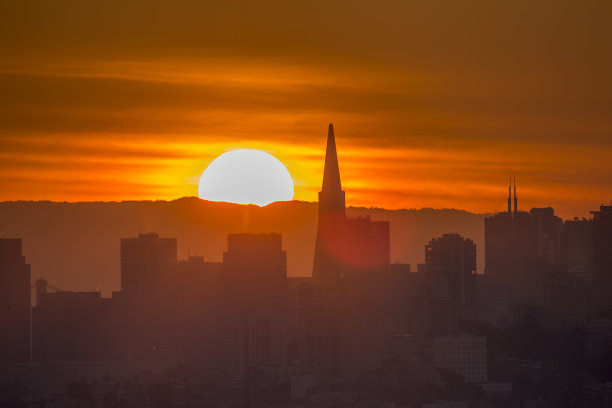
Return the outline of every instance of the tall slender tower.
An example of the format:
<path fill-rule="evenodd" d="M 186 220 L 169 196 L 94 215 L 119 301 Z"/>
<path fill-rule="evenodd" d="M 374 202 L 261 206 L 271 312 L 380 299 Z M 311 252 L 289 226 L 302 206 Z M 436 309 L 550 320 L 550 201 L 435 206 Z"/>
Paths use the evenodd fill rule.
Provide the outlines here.
<path fill-rule="evenodd" d="M 512 196 L 511 190 L 512 184 L 512 179 L 510 176 L 509 184 L 509 188 L 508 193 L 509 191 L 507 203 L 508 209 L 508 213 L 511 214 L 512 212 L 511 202 Z"/>
<path fill-rule="evenodd" d="M 313 270 L 312 296 L 308 297 L 309 305 L 305 310 L 310 310 L 311 319 L 303 321 L 310 325 L 309 335 L 305 336 L 305 368 L 316 376 L 321 383 L 333 383 L 341 378 L 357 378 L 365 372 L 375 368 L 379 349 L 378 336 L 364 327 L 376 327 L 381 316 L 382 283 L 390 264 L 389 224 L 385 221 L 372 221 L 368 218 L 350 218 L 346 216 L 345 195 L 341 185 L 333 125 L 329 124 L 323 181 L 319 197 L 319 216 Z"/>
<path fill-rule="evenodd" d="M 341 187 L 339 168 L 334 135 L 333 124 L 329 125 L 322 189 L 319 193 L 319 216 L 313 270 L 313 292 L 311 346 L 311 353 L 307 362 L 309 370 L 322 378 L 332 379 L 338 374 L 338 322 L 342 288 L 341 282 L 343 271 L 342 253 L 346 240 L 345 194 Z"/>
<path fill-rule="evenodd" d="M 517 203 L 516 186 L 516 179 L 514 176 L 514 214 L 518 213 L 517 212 Z"/>
<path fill-rule="evenodd" d="M 342 189 L 334 134 L 333 123 L 329 125 L 322 189 L 319 193 L 319 215 L 313 271 L 313 280 L 331 282 L 340 278 L 342 274 L 342 265 L 341 261 L 345 239 L 344 235 L 346 222 L 345 209 L 345 193 Z"/>
<path fill-rule="evenodd" d="M 323 180 L 322 189 L 319 193 L 319 214 L 340 213 L 344 216 L 345 210 L 345 192 L 342 191 L 335 139 L 333 124 L 329 123 Z"/>

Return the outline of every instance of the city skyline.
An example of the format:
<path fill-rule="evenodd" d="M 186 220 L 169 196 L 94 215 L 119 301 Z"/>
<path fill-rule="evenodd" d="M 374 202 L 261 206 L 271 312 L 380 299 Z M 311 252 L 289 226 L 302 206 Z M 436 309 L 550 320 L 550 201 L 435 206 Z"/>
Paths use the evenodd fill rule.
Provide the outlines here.
<path fill-rule="evenodd" d="M 479 219 L 484 226 L 485 273 L 477 273 L 477 245 L 470 237 L 451 232 L 429 236 L 418 264 L 392 262 L 391 220 L 372 219 L 371 212 L 358 216 L 348 214 L 333 124 L 329 124 L 318 204 L 313 260 L 306 262 L 312 273 L 304 278 L 288 275 L 289 252 L 280 232 L 270 232 L 271 219 L 263 216 L 259 232 L 251 231 L 251 207 L 244 207 L 242 223 L 250 231 L 227 234 L 221 263 L 197 255 L 179 259 L 177 238 L 148 231 L 119 238 L 120 269 L 107 271 L 120 276 L 120 288 L 103 297 L 101 290 L 62 290 L 53 282 L 30 272 L 48 266 L 47 262 L 32 265 L 20 238 L 0 238 L 0 328 L 9 335 L 0 338 L 0 402 L 10 404 L 54 402 L 109 407 L 156 401 L 155 405 L 316 407 L 353 406 L 358 402 L 377 407 L 400 404 L 422 408 L 472 405 L 493 406 L 569 401 L 583 404 L 607 399 L 606 382 L 610 380 L 612 329 L 610 322 L 612 283 L 612 206 L 601 205 L 590 218 L 564 222 L 550 207 L 521 210 L 513 179 L 508 188 L 507 209 Z M 77 234 L 73 253 L 91 250 L 89 243 L 97 233 Z M 76 208 L 67 203 L 63 211 L 77 224 Z M 104 219 L 106 228 L 118 234 L 110 222 L 119 213 Z M 42 217 L 25 217 L 38 230 Z M 38 203 L 17 202 L 10 205 L 21 209 Z M 216 226 L 211 222 L 196 230 L 199 234 Z M 436 214 L 444 232 L 451 226 Z M 559 377 L 572 386 L 558 388 Z M 54 253 L 64 263 L 72 257 Z M 87 257 L 88 270 L 97 262 Z M 401 241 L 402 248 L 416 245 Z M 190 223 L 188 214 L 179 214 Z"/>
<path fill-rule="evenodd" d="M 237 408 L 604 408 L 612 403 L 612 27 L 610 0 L 417 1 L 393 0 L 283 1 L 120 0 L 0 1 L 0 378 L 0 408 L 164 408 L 168 407 Z"/>

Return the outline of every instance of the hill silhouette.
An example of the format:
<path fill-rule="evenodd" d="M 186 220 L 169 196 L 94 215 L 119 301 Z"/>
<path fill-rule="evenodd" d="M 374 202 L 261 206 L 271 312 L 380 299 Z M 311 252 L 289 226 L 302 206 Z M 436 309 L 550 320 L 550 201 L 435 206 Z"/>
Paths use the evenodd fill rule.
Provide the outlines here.
<path fill-rule="evenodd" d="M 120 238 L 135 237 L 140 232 L 157 232 L 163 237 L 176 237 L 178 241 L 178 259 L 186 259 L 188 254 L 204 256 L 206 261 L 221 261 L 226 245 L 226 234 L 237 232 L 282 232 L 284 245 L 288 255 L 288 272 L 290 276 L 307 276 L 311 275 L 316 231 L 317 203 L 294 201 L 273 203 L 265 207 L 206 201 L 192 196 L 170 201 L 80 202 L 76 203 L 41 201 L 0 202 L 0 236 L 22 238 L 26 261 L 32 265 L 32 281 L 43 276 L 52 284 L 65 290 L 101 290 L 105 296 L 120 288 L 120 265 L 119 258 Z M 484 269 L 484 215 L 451 209 L 388 210 L 376 208 L 348 207 L 348 216 L 370 216 L 375 220 L 389 220 L 391 229 L 391 262 L 411 263 L 413 270 L 424 261 L 424 246 L 427 241 L 444 233 L 455 232 L 473 240 L 477 244 L 479 273 Z"/>

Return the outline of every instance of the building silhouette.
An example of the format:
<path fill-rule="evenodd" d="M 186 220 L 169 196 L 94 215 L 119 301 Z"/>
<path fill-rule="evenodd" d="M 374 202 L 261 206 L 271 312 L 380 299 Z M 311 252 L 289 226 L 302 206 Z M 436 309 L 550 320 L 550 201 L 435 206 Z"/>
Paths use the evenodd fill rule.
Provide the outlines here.
<path fill-rule="evenodd" d="M 592 211 L 592 248 L 591 263 L 594 292 L 594 312 L 599 313 L 610 313 L 612 310 L 612 206 L 601 205 L 599 211 Z"/>
<path fill-rule="evenodd" d="M 312 331 L 306 334 L 311 345 L 304 346 L 311 354 L 304 355 L 307 370 L 321 376 L 335 377 L 338 372 L 338 325 L 341 299 L 343 295 L 341 285 L 341 279 L 343 272 L 342 256 L 344 251 L 344 228 L 346 220 L 345 207 L 345 192 L 341 189 L 341 184 L 333 125 L 329 124 L 322 189 L 319 193 L 318 221 L 315 248 L 313 272 L 313 286 L 312 295 L 309 299 L 312 303 L 305 306 L 304 312 L 313 315 L 303 321 L 312 320 Z"/>
<path fill-rule="evenodd" d="M 592 253 L 593 272 L 595 276 L 604 279 L 612 279 L 612 251 L 609 249 L 612 248 L 612 206 L 601 205 L 599 211 L 592 211 L 592 240 L 593 244 Z"/>
<path fill-rule="evenodd" d="M 30 270 L 22 253 L 21 240 L 0 240 L 0 405 L 21 399 L 34 405 L 47 402 L 70 405 L 199 406 L 385 406 L 389 405 L 440 406 L 543 406 L 540 402 L 549 397 L 551 407 L 566 399 L 576 406 L 607 406 L 603 394 L 610 380 L 612 333 L 612 206 L 601 206 L 592 218 L 562 222 L 550 207 L 519 211 L 515 185 L 509 187 L 508 210 L 485 219 L 486 274 L 476 274 L 476 247 L 473 241 L 451 232 L 426 242 L 423 261 L 414 272 L 408 264 L 390 263 L 390 223 L 348 216 L 341 184 L 333 126 L 329 127 L 312 277 L 287 277 L 287 254 L 281 233 L 229 233 L 222 262 L 208 262 L 200 255 L 177 262 L 177 240 L 152 233 L 121 240 L 122 289 L 103 299 L 100 292 L 71 292 L 59 290 L 43 279 L 36 280 L 36 307 L 30 308 Z M 537 396 L 538 400 L 525 400 L 525 395 Z M 30 309 L 32 358 L 30 363 Z"/>
<path fill-rule="evenodd" d="M 255 368 L 267 366 L 278 366 L 286 361 L 288 315 L 287 255 L 282 246 L 282 236 L 278 233 L 241 233 L 227 235 L 227 250 L 223 256 L 223 267 L 227 300 L 224 326 L 229 329 L 225 342 L 231 345 L 230 357 L 231 371 L 235 378 L 242 379 Z"/>
<path fill-rule="evenodd" d="M 513 200 L 508 196 L 508 203 L 514 202 L 513 208 L 509 206 L 507 211 L 485 218 L 485 274 L 487 281 L 500 294 L 498 295 L 512 303 L 518 300 L 534 302 L 538 301 L 544 297 L 544 282 L 550 274 L 561 269 L 563 258 L 561 253 L 563 222 L 559 217 L 555 216 L 554 211 L 551 207 L 541 208 L 532 208 L 529 212 L 519 211 L 517 207 L 518 203 L 515 183 Z"/>
<path fill-rule="evenodd" d="M 590 277 L 591 272 L 593 240 L 592 225 L 592 220 L 588 219 L 576 219 L 564 221 L 561 248 L 562 261 L 570 274 L 575 276 Z"/>
<path fill-rule="evenodd" d="M 262 233 L 258 234 L 250 233 L 237 233 L 235 234 L 229 234 L 227 238 L 227 250 L 223 255 L 223 264 L 227 273 L 232 275 L 232 279 L 249 281 L 252 280 L 259 282 L 266 280 L 278 281 L 279 282 L 287 278 L 287 254 L 282 248 L 282 235 L 278 233 Z"/>
<path fill-rule="evenodd" d="M 176 359 L 180 352 L 178 287 L 177 262 L 177 238 L 160 238 L 157 233 L 140 233 L 137 238 L 121 238 L 121 291 L 113 293 L 110 309 L 117 317 L 113 322 L 113 331 L 123 358 L 139 360 L 169 360 Z"/>
<path fill-rule="evenodd" d="M 31 357 L 31 314 L 30 265 L 26 263 L 22 250 L 22 239 L 14 239 L 0 238 L 0 362 L 12 362 L 29 361 Z"/>
<path fill-rule="evenodd" d="M 206 262 L 203 256 L 191 256 L 187 259 L 179 261 L 176 267 L 176 271 L 178 282 L 178 314 L 177 318 L 179 329 L 179 350 L 178 357 L 181 361 L 201 364 L 206 363 L 215 366 L 222 366 L 224 355 L 219 352 L 218 344 L 223 343 L 219 329 L 221 306 L 226 301 L 223 262 Z"/>
<path fill-rule="evenodd" d="M 354 376 L 374 367 L 381 341 L 378 326 L 383 308 L 381 296 L 385 281 L 388 276 L 390 262 L 389 223 L 373 221 L 369 218 L 350 218 L 346 217 L 345 193 L 342 189 L 333 125 L 329 124 L 322 189 L 319 193 L 319 214 L 314 259 L 312 289 L 303 288 L 304 298 L 301 321 L 308 326 L 302 342 L 302 358 L 306 370 L 325 380 Z"/>
<path fill-rule="evenodd" d="M 425 246 L 425 261 L 429 280 L 438 290 L 440 302 L 443 306 L 447 301 L 448 316 L 438 316 L 438 319 L 448 320 L 450 328 L 456 328 L 461 320 L 473 318 L 475 313 L 475 301 L 476 294 L 474 276 L 476 272 L 476 245 L 469 239 L 465 239 L 457 234 L 444 234 L 443 236 L 432 240 Z"/>
<path fill-rule="evenodd" d="M 127 238 L 121 239 L 121 291 L 142 291 L 155 290 L 166 287 L 173 278 L 173 270 L 177 260 L 177 243 L 176 238 L 161 238 L 155 233 L 142 233 L 136 238 Z"/>
<path fill-rule="evenodd" d="M 111 342 L 113 332 L 109 325 L 113 318 L 108 312 L 107 306 L 110 299 L 103 299 L 100 292 L 72 292 L 68 291 L 48 292 L 44 289 L 37 292 L 37 304 L 32 310 L 32 318 L 33 332 L 32 337 L 34 361 L 98 361 L 119 359 L 119 355 L 115 353 L 116 349 Z M 36 287 L 45 288 L 44 279 L 39 279 Z"/>

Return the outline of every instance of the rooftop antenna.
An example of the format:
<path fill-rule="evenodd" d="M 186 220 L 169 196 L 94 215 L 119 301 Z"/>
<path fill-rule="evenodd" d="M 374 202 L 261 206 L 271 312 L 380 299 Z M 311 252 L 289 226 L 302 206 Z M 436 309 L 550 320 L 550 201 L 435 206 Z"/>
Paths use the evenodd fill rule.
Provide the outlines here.
<path fill-rule="evenodd" d="M 512 180 L 512 176 L 509 176 L 509 181 L 508 196 L 507 203 L 508 213 L 510 213 L 512 212 L 511 203 L 511 199 L 512 193 L 511 195 Z"/>
<path fill-rule="evenodd" d="M 518 213 L 517 212 L 517 203 L 516 186 L 516 177 L 514 177 L 514 214 Z"/>

